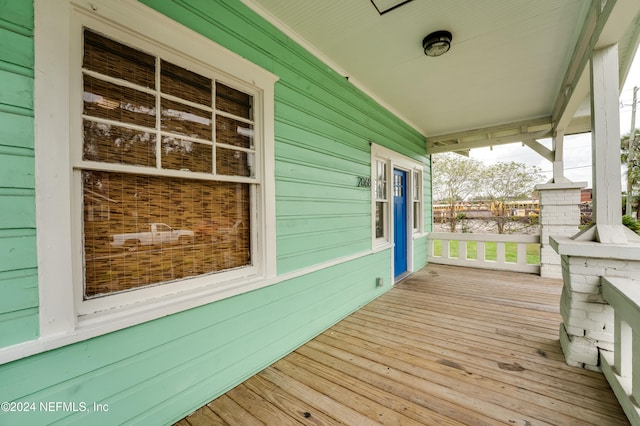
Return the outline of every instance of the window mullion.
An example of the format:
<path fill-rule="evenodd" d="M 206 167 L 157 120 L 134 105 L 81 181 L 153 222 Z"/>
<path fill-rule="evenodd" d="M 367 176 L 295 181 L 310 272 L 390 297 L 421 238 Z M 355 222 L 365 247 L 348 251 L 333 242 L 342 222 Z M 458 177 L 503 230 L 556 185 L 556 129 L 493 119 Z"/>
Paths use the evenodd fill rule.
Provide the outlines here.
<path fill-rule="evenodd" d="M 212 171 L 213 175 L 217 175 L 217 157 L 216 153 L 217 149 L 217 122 L 216 99 L 216 82 L 214 79 L 212 86 L 212 148 Z"/>
<path fill-rule="evenodd" d="M 156 55 L 155 62 L 155 88 L 156 116 L 156 169 L 162 169 L 161 158 L 162 137 L 161 126 L 161 119 L 162 115 L 161 110 L 161 103 L 162 99 L 161 92 L 161 59 Z"/>

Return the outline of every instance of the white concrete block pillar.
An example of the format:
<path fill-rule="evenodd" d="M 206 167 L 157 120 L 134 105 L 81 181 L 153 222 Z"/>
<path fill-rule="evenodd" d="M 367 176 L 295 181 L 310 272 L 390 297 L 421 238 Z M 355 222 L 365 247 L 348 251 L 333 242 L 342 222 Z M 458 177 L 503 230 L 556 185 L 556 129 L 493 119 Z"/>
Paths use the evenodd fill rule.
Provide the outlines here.
<path fill-rule="evenodd" d="M 551 278 L 562 278 L 562 268 L 560 255 L 551 247 L 549 240 L 550 236 L 570 237 L 578 232 L 580 221 L 580 212 L 579 208 L 581 189 L 586 186 L 586 182 L 563 182 L 537 185 L 535 189 L 539 192 L 540 206 L 540 214 L 539 218 L 541 229 L 541 276 Z"/>
<path fill-rule="evenodd" d="M 601 277 L 620 277 L 637 280 L 640 269 L 640 238 L 621 224 L 621 199 L 619 139 L 619 113 L 618 99 L 619 93 L 617 44 L 593 52 L 590 65 L 593 174 L 593 225 L 570 238 L 552 234 L 551 241 L 554 249 L 562 258 L 564 287 L 561 299 L 561 311 L 563 322 L 560 328 L 560 340 L 567 364 L 598 370 L 600 351 L 613 351 L 614 333 L 614 312 L 601 295 Z"/>

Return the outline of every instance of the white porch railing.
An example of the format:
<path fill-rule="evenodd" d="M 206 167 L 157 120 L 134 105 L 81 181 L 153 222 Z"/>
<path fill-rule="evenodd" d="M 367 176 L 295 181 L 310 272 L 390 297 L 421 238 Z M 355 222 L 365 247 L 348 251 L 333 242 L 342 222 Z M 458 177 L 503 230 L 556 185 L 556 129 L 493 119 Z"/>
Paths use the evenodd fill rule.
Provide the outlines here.
<path fill-rule="evenodd" d="M 442 264 L 499 270 L 505 270 L 517 272 L 533 273 L 540 274 L 539 260 L 534 264 L 527 263 L 527 244 L 540 244 L 540 236 L 534 235 L 481 234 L 447 233 L 429 233 L 428 238 L 428 262 Z M 513 261 L 507 261 L 507 244 L 516 245 L 517 258 Z M 495 246 L 495 255 L 487 259 L 488 247 L 492 255 Z"/>
<path fill-rule="evenodd" d="M 601 367 L 615 394 L 632 425 L 640 425 L 640 282 L 621 278 L 601 277 L 603 298 L 613 307 L 615 313 L 614 324 L 614 353 L 600 349 Z"/>

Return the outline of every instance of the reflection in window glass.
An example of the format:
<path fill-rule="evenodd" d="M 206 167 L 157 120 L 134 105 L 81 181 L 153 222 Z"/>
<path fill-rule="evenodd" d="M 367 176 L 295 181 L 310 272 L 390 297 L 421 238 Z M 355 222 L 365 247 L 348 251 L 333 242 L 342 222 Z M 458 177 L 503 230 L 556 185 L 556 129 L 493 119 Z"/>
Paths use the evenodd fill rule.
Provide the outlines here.
<path fill-rule="evenodd" d="M 253 138 L 254 134 L 253 125 L 249 124 L 223 116 L 218 116 L 216 119 L 216 139 L 218 143 L 222 143 L 242 148 L 254 149 Z"/>
<path fill-rule="evenodd" d="M 375 206 L 375 234 L 376 238 L 385 239 L 387 236 L 387 226 L 388 211 L 387 178 L 387 165 L 386 161 L 380 160 L 376 160 L 375 165 L 374 185 L 376 201 Z"/>
<path fill-rule="evenodd" d="M 421 225 L 422 220 L 421 187 L 421 173 L 417 171 L 413 171 L 413 189 L 412 193 L 413 213 L 413 228 L 414 232 L 419 232 Z"/>
<path fill-rule="evenodd" d="M 252 266 L 251 215 L 254 200 L 250 197 L 259 183 L 244 183 L 256 176 L 253 111 L 253 96 L 177 65 L 85 29 L 83 65 L 83 127 L 82 162 L 78 167 L 82 185 L 83 227 L 84 295 L 86 299 L 200 275 Z M 225 181 L 219 180 L 218 175 L 224 175 Z"/>
<path fill-rule="evenodd" d="M 375 180 L 376 184 L 376 199 L 387 199 L 387 192 L 386 188 L 387 184 L 386 169 L 386 163 L 378 160 L 376 163 L 376 176 Z"/>
<path fill-rule="evenodd" d="M 250 207 L 249 184 L 205 181 L 93 171 L 82 172 L 84 221 L 85 298 L 88 298 L 174 280 L 250 265 Z"/>
<path fill-rule="evenodd" d="M 97 72 L 103 75 L 127 81 L 145 88 L 155 89 L 155 57 L 110 39 L 90 30 L 84 30 L 84 44 L 83 67 L 88 70 Z"/>
<path fill-rule="evenodd" d="M 212 122 L 211 113 L 192 106 L 188 106 L 178 102 L 162 99 L 162 130 L 175 134 L 208 140 L 212 140 Z"/>
<path fill-rule="evenodd" d="M 253 120 L 253 97 L 236 89 L 230 87 L 217 81 L 216 86 L 216 109 L 248 120 Z"/>
<path fill-rule="evenodd" d="M 167 94 L 195 103 L 208 107 L 212 107 L 212 82 L 210 79 L 163 60 L 161 63 L 161 92 Z"/>
<path fill-rule="evenodd" d="M 216 173 L 222 175 L 226 175 L 252 177 L 254 176 L 254 155 L 243 151 L 221 148 L 216 149 Z"/>
<path fill-rule="evenodd" d="M 375 222 L 376 238 L 381 238 L 385 237 L 385 219 L 386 221 L 385 208 L 386 204 L 382 202 L 376 202 L 376 211 Z"/>
<path fill-rule="evenodd" d="M 155 153 L 156 149 L 155 142 L 155 134 L 144 131 L 139 131 L 105 123 L 101 123 L 85 120 L 83 132 L 83 160 L 96 161 L 111 163 L 144 166 L 155 166 L 156 162 Z"/>
<path fill-rule="evenodd" d="M 106 82 L 90 76 L 84 75 L 84 92 L 83 96 L 84 106 L 84 114 L 99 118 L 150 127 L 155 127 L 155 96 L 129 88 Z"/>
<path fill-rule="evenodd" d="M 162 138 L 162 146 L 161 150 L 162 160 L 162 167 L 166 169 L 189 171 L 193 172 L 212 173 L 212 147 L 211 145 L 185 140 L 170 136 L 166 136 Z"/>

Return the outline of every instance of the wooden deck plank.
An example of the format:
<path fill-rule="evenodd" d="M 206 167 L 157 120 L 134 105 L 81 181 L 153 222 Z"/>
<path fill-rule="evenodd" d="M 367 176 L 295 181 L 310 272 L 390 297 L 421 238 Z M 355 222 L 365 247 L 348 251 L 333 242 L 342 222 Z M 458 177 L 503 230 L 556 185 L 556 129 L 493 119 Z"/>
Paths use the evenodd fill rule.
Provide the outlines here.
<path fill-rule="evenodd" d="M 332 417 L 338 421 L 350 425 L 355 425 L 372 426 L 378 424 L 363 414 L 345 405 L 340 401 L 335 400 L 297 380 L 281 370 L 272 366 L 260 373 L 260 374 L 273 383 L 282 388 L 290 389 L 299 399 L 303 401 L 311 407 Z"/>
<path fill-rule="evenodd" d="M 399 423 L 409 426 L 418 426 L 422 424 L 406 416 L 401 413 L 391 410 L 384 405 L 367 396 L 367 397 L 353 391 L 341 384 L 335 382 L 313 372 L 306 363 L 295 362 L 295 358 L 290 361 L 288 357 L 276 363 L 277 368 L 282 368 L 293 378 L 298 381 L 335 400 L 340 400 L 344 404 L 353 409 L 363 414 L 378 424 L 395 424 Z"/>
<path fill-rule="evenodd" d="M 341 423 L 320 411 L 311 409 L 307 404 L 263 377 L 261 373 L 243 383 L 255 393 L 260 394 L 275 407 L 283 411 L 302 424 L 311 426 L 328 425 Z"/>
<path fill-rule="evenodd" d="M 376 374 L 411 387 L 413 391 L 427 397 L 434 397 L 444 401 L 448 401 L 459 409 L 463 408 L 483 414 L 504 424 L 526 425 L 532 422 L 532 418 L 525 417 L 514 411 L 502 402 L 495 403 L 496 395 L 491 396 L 488 401 L 480 398 L 481 394 L 476 388 L 461 390 L 453 386 L 451 380 L 435 374 L 426 381 L 422 370 L 417 366 L 405 362 L 398 358 L 389 358 L 381 359 L 375 354 L 370 351 L 361 352 L 357 347 L 351 347 L 349 351 L 330 346 L 323 345 L 316 341 L 308 342 L 308 347 L 329 353 L 335 357 L 358 365 L 367 370 Z M 538 424 L 550 424 L 543 422 L 534 422 Z M 470 424 L 474 424 L 473 420 Z"/>
<path fill-rule="evenodd" d="M 562 401 L 555 395 L 545 395 L 520 386 L 514 386 L 509 383 L 512 377 L 526 377 L 529 371 L 523 367 L 505 370 L 501 369 L 492 374 L 486 375 L 471 371 L 470 364 L 463 361 L 462 364 L 447 362 L 450 360 L 429 360 L 421 354 L 417 355 L 406 350 L 378 345 L 374 347 L 366 342 L 352 339 L 349 343 L 334 340 L 331 345 L 348 353 L 360 355 L 365 359 L 380 363 L 384 363 L 391 367 L 407 373 L 419 379 L 428 380 L 430 384 L 436 383 L 475 398 L 516 410 L 520 413 L 551 423 L 571 424 L 577 421 L 576 416 L 580 417 L 583 421 L 598 425 L 609 419 L 610 414 L 593 412 L 590 407 L 581 407 Z"/>
<path fill-rule="evenodd" d="M 384 370 L 382 375 L 372 371 L 363 365 L 331 356 L 325 352 L 315 349 L 310 345 L 305 345 L 297 351 L 304 355 L 320 362 L 332 369 L 351 376 L 364 383 L 379 389 L 390 395 L 394 395 L 433 413 L 441 417 L 449 418 L 461 424 L 470 425 L 486 426 L 503 424 L 483 413 L 463 407 L 430 393 L 417 392 L 415 388 L 405 383 L 391 379 Z"/>
<path fill-rule="evenodd" d="M 257 419 L 248 411 L 243 408 L 227 395 L 226 393 L 207 405 L 212 411 L 227 423 L 232 425 L 234 424 L 250 426 L 260 426 L 265 424 Z"/>
<path fill-rule="evenodd" d="M 461 423 L 427 409 L 404 398 L 394 393 L 369 384 L 360 380 L 357 369 L 348 369 L 348 363 L 344 363 L 345 373 L 333 367 L 339 360 L 332 358 L 330 363 L 322 363 L 323 358 L 330 358 L 321 353 L 315 353 L 313 358 L 308 358 L 300 353 L 294 352 L 287 358 L 297 365 L 303 366 L 307 370 L 319 376 L 327 378 L 334 383 L 338 383 L 366 397 L 374 400 L 390 409 L 422 424 L 439 425 L 461 425 Z M 367 370 L 364 374 L 370 374 Z"/>
<path fill-rule="evenodd" d="M 629 425 L 603 374 L 566 366 L 559 344 L 558 331 L 560 322 L 559 305 L 562 282 L 528 274 L 482 270 L 442 265 L 430 265 L 397 285 L 388 292 L 236 388 L 209 404 L 209 412 L 202 409 L 181 421 L 180 426 L 207 424 L 207 415 L 217 415 L 222 424 L 250 424 L 245 419 L 261 424 L 304 424 L 308 425 L 361 424 L 495 425 L 506 424 L 529 426 L 550 424 L 603 425 Z"/>
<path fill-rule="evenodd" d="M 423 341 L 411 340 L 392 333 L 385 335 L 380 331 L 376 343 L 391 347 L 400 346 L 427 359 L 475 374 L 481 374 L 492 377 L 499 377 L 504 371 L 494 359 L 477 356 L 470 360 L 467 352 L 460 352 L 455 344 L 448 348 L 441 348 L 433 345 L 433 341 L 429 341 L 429 345 L 425 345 Z M 580 406 L 589 407 L 593 404 L 607 403 L 617 410 L 618 402 L 609 390 L 602 390 L 591 388 L 586 388 L 578 395 L 576 394 L 577 386 L 562 379 L 544 374 L 534 369 L 528 368 L 526 377 L 509 375 L 507 382 L 516 386 L 532 390 Z M 350 334 L 341 332 L 338 328 L 334 327 L 330 338 L 342 340 L 346 342 L 352 342 L 362 339 L 359 344 L 364 345 L 369 344 L 366 331 L 359 329 L 346 329 Z M 330 336 L 321 335 L 316 340 L 323 341 Z M 382 343 L 386 341 L 390 343 Z"/>
<path fill-rule="evenodd" d="M 227 393 L 229 397 L 259 420 L 267 424 L 271 423 L 275 421 L 278 425 L 287 426 L 294 426 L 302 424 L 284 412 L 275 407 L 266 400 L 243 384 L 241 384 Z"/>
<path fill-rule="evenodd" d="M 183 420 L 187 422 L 186 424 L 192 426 L 227 426 L 228 424 L 213 412 L 208 406 L 204 406 L 199 409 Z"/>
<path fill-rule="evenodd" d="M 186 419 L 189 425 L 194 426 L 204 426 L 208 425 L 227 426 L 228 424 L 213 412 L 208 406 L 204 406 L 199 409 L 188 417 Z"/>

